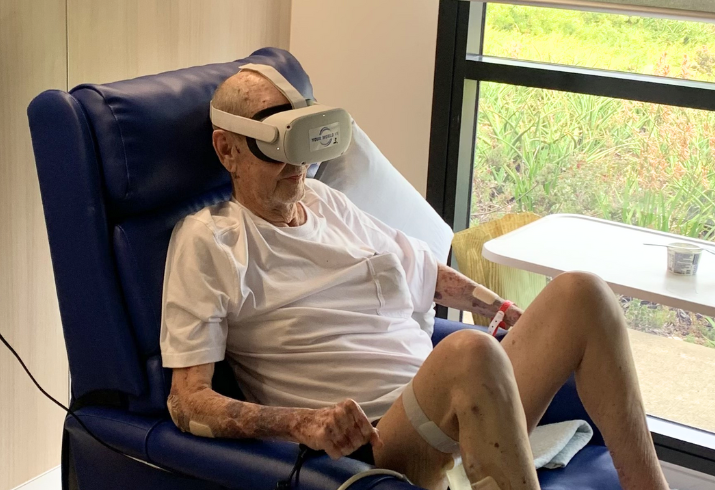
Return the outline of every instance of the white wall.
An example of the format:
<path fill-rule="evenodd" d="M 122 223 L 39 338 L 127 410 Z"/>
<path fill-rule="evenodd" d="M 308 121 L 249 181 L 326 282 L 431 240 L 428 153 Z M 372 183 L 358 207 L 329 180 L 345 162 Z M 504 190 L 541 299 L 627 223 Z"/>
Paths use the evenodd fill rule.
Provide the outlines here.
<path fill-rule="evenodd" d="M 311 77 L 316 97 L 320 102 L 345 108 L 404 176 L 424 195 L 426 187 L 438 9 L 439 0 L 342 0 L 338 2 L 326 2 L 322 0 L 292 0 L 290 48 Z"/>

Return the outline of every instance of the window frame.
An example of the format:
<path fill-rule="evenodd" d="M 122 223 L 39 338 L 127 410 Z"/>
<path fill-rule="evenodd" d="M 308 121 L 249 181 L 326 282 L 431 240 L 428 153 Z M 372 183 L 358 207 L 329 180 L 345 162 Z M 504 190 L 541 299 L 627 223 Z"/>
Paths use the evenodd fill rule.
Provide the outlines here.
<path fill-rule="evenodd" d="M 469 210 L 471 206 L 471 186 L 476 136 L 480 82 L 491 82 L 623 99 L 705 110 L 715 111 L 715 83 L 676 79 L 565 65 L 483 56 L 484 35 L 487 1 L 440 0 L 439 6 L 426 199 L 456 233 L 469 227 Z M 648 422 L 659 459 L 664 461 L 715 476 L 715 434 L 649 415 Z M 448 313 L 446 308 L 438 307 L 437 315 L 445 319 Z"/>

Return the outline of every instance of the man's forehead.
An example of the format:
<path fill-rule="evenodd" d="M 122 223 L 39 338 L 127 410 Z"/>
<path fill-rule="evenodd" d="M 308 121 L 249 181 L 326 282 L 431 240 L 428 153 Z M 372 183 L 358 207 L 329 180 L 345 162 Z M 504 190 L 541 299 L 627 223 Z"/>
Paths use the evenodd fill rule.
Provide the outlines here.
<path fill-rule="evenodd" d="M 247 70 L 238 72 L 229 79 L 229 85 L 232 90 L 237 90 L 242 97 L 245 97 L 253 112 L 254 113 L 267 108 L 290 103 L 289 101 L 269 80 L 257 73 Z"/>

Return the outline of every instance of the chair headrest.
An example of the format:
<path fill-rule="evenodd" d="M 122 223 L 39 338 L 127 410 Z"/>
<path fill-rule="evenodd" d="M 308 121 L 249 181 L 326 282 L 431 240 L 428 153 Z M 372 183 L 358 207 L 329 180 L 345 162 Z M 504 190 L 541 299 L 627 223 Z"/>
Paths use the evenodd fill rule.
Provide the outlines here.
<path fill-rule="evenodd" d="M 209 117 L 209 104 L 215 89 L 224 80 L 237 72 L 241 65 L 248 63 L 268 64 L 274 67 L 306 98 L 313 98 L 312 86 L 309 78 L 297 60 L 287 51 L 275 48 L 262 48 L 244 59 L 234 62 L 195 67 L 108 84 L 81 84 L 70 92 L 82 105 L 95 135 L 96 148 L 102 169 L 110 218 L 115 222 L 131 216 L 165 207 L 229 183 L 231 179 L 215 155 L 211 141 L 212 128 Z"/>

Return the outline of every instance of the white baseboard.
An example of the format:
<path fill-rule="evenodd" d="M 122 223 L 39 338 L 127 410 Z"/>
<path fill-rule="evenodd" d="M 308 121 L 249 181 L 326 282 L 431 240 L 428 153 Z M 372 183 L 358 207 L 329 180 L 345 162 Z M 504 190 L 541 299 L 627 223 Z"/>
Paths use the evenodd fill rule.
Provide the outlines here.
<path fill-rule="evenodd" d="M 12 490 L 61 490 L 61 469 L 59 465 L 17 487 Z"/>
<path fill-rule="evenodd" d="M 686 468 L 669 463 L 661 461 L 661 466 L 665 474 L 667 480 L 671 488 L 681 490 L 715 490 L 715 477 Z"/>

